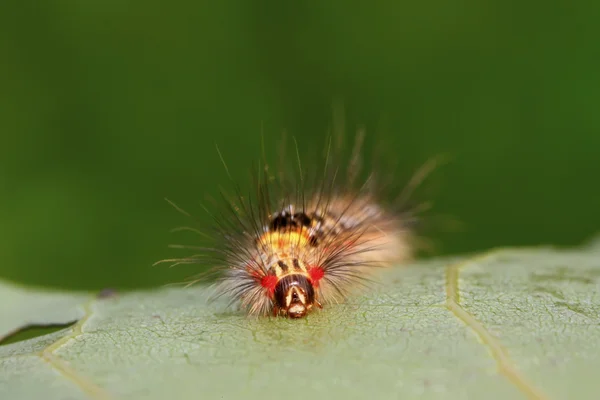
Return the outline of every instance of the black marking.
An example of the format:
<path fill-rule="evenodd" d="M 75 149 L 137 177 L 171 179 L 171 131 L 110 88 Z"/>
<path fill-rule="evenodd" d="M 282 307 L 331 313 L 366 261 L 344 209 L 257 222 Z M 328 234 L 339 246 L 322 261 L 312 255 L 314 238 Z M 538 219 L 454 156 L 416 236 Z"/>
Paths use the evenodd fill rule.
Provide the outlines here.
<path fill-rule="evenodd" d="M 284 216 L 280 215 L 274 218 L 273 218 L 269 225 L 269 229 L 273 231 L 281 230 L 285 229 L 288 225 L 288 219 Z"/>
<path fill-rule="evenodd" d="M 311 218 L 309 216 L 302 212 L 297 212 L 299 213 L 294 214 L 293 219 L 297 221 L 300 225 L 306 227 L 310 227 L 312 222 Z"/>
<path fill-rule="evenodd" d="M 293 266 L 296 271 L 302 271 L 302 269 L 299 263 L 299 260 L 296 258 L 294 258 L 293 261 Z"/>
<path fill-rule="evenodd" d="M 298 212 L 292 215 L 286 211 L 283 211 L 275 215 L 276 216 L 269 222 L 269 230 L 276 231 L 292 229 L 299 229 L 302 227 L 310 228 L 312 224 L 312 219 L 308 215 L 303 212 Z"/>
<path fill-rule="evenodd" d="M 283 261 L 280 260 L 277 262 L 279 266 L 282 270 L 282 272 L 287 272 L 289 269 L 288 265 L 283 262 Z"/>
<path fill-rule="evenodd" d="M 299 298 L 298 293 L 297 291 L 293 291 L 291 299 L 291 303 L 299 302 L 300 300 L 300 296 Z"/>

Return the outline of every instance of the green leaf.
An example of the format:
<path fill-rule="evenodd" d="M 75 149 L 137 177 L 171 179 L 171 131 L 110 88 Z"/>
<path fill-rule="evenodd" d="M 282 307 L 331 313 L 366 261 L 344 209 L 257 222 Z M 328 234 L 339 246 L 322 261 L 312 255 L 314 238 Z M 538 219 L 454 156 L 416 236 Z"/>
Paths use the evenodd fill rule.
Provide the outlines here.
<path fill-rule="evenodd" d="M 5 399 L 205 399 L 323 399 L 474 398 L 594 399 L 600 390 L 600 246 L 568 251 L 548 248 L 495 250 L 484 254 L 455 259 L 430 260 L 383 272 L 381 286 L 353 297 L 346 304 L 328 306 L 298 321 L 279 318 L 249 318 L 225 307 L 225 303 L 206 304 L 208 290 L 203 287 L 161 289 L 102 297 L 81 293 L 55 293 L 1 283 L 0 336 L 29 325 L 62 324 L 78 318 L 77 324 L 50 334 L 0 346 L 0 398 Z"/>
<path fill-rule="evenodd" d="M 85 298 L 91 295 L 73 292 L 62 293 L 57 291 L 53 291 L 24 287 L 12 283 L 0 281 L 0 302 L 3 306 L 0 312 L 0 343 L 7 337 L 28 326 L 60 325 L 67 324 L 82 318 L 85 313 L 81 306 Z"/>

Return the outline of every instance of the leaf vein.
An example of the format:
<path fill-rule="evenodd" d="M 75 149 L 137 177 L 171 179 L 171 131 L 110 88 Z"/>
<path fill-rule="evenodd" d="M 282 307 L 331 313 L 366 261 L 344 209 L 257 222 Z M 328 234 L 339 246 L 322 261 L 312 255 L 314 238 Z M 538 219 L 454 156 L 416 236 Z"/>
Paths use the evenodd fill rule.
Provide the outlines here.
<path fill-rule="evenodd" d="M 453 315 L 460 320 L 477 335 L 481 342 L 487 347 L 497 364 L 499 372 L 505 376 L 508 380 L 530 399 L 543 400 L 548 398 L 541 391 L 526 380 L 515 367 L 506 350 L 496 338 L 484 327 L 482 323 L 462 307 L 460 300 L 459 276 L 462 268 L 469 264 L 482 261 L 494 257 L 504 249 L 497 249 L 455 264 L 451 264 L 446 267 L 446 306 Z"/>
<path fill-rule="evenodd" d="M 72 382 L 77 386 L 85 393 L 93 399 L 104 400 L 112 399 L 112 397 L 103 389 L 76 371 L 64 360 L 54 353 L 71 340 L 83 334 L 83 327 L 93 314 L 92 308 L 92 304 L 95 299 L 92 299 L 83 306 L 84 310 L 84 315 L 72 328 L 71 333 L 62 337 L 36 354 L 57 371 L 64 377 Z"/>

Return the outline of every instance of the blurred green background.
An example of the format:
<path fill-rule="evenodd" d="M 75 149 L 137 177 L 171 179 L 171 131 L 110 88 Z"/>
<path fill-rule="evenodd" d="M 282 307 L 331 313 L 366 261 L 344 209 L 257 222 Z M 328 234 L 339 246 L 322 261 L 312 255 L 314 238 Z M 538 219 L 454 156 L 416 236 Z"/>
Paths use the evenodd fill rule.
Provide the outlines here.
<path fill-rule="evenodd" d="M 461 232 L 431 231 L 441 253 L 473 251 L 503 245 L 578 244 L 595 234 L 600 226 L 599 150 L 600 146 L 599 2 L 556 3 L 495 1 L 482 2 L 234 1 L 224 2 L 172 1 L 63 1 L 21 2 L 10 0 L 0 5 L 0 276 L 31 283 L 75 288 L 142 287 L 177 281 L 197 271 L 193 268 L 150 267 L 155 260 L 184 254 L 167 248 L 168 243 L 193 243 L 193 238 L 169 233 L 169 229 L 189 222 L 163 200 L 167 196 L 201 219 L 206 218 L 199 205 L 208 195 L 217 196 L 219 184 L 228 185 L 214 145 L 218 143 L 235 178 L 246 183 L 248 170 L 259 155 L 261 131 L 271 151 L 283 130 L 298 138 L 302 152 L 315 152 L 330 128 L 332 100 L 343 99 L 349 132 L 362 123 L 369 133 L 384 135 L 390 152 L 411 170 L 434 154 L 450 154 L 454 160 L 438 171 L 439 189 L 435 197 L 435 212 L 459 217 L 466 227 Z"/>

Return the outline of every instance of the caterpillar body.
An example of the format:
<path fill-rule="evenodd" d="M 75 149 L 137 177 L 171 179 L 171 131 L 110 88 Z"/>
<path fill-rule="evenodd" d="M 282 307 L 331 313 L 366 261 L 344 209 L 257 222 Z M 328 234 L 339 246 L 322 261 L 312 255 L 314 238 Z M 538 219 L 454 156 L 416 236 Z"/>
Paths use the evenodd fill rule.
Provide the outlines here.
<path fill-rule="evenodd" d="M 242 307 L 252 314 L 263 314 L 270 313 L 296 318 L 302 317 L 315 306 L 342 300 L 355 285 L 368 279 L 370 274 L 368 270 L 376 266 L 383 266 L 404 261 L 411 256 L 408 234 L 397 219 L 388 214 L 368 197 L 350 199 L 331 199 L 328 204 L 320 205 L 318 200 L 301 207 L 291 204 L 272 214 L 261 235 L 248 244 L 252 249 L 243 266 L 231 264 L 219 288 L 222 293 L 230 293 L 241 300 Z"/>
<path fill-rule="evenodd" d="M 197 263 L 202 260 L 219 265 L 210 271 L 220 274 L 215 287 L 215 297 L 227 296 L 250 315 L 261 316 L 270 315 L 301 319 L 314 309 L 328 304 L 341 302 L 355 289 L 373 282 L 372 273 L 376 268 L 400 264 L 411 259 L 418 242 L 414 230 L 417 215 L 424 207 L 409 207 L 406 200 L 415 188 L 434 167 L 435 162 L 427 162 L 399 192 L 395 201 L 385 205 L 373 173 L 358 186 L 354 184 L 357 173 L 362 136 L 358 135 L 351 159 L 346 168 L 336 167 L 328 149 L 322 173 L 312 186 L 307 184 L 298 158 L 299 173 L 292 179 L 272 177 L 266 162 L 254 181 L 254 192 L 245 197 L 237 185 L 235 197 L 224 196 L 227 211 L 213 214 L 216 230 L 209 238 L 218 240 L 216 246 L 198 247 L 204 253 L 191 257 L 167 260 L 179 263 Z M 339 182 L 339 172 L 346 169 L 346 180 Z"/>

